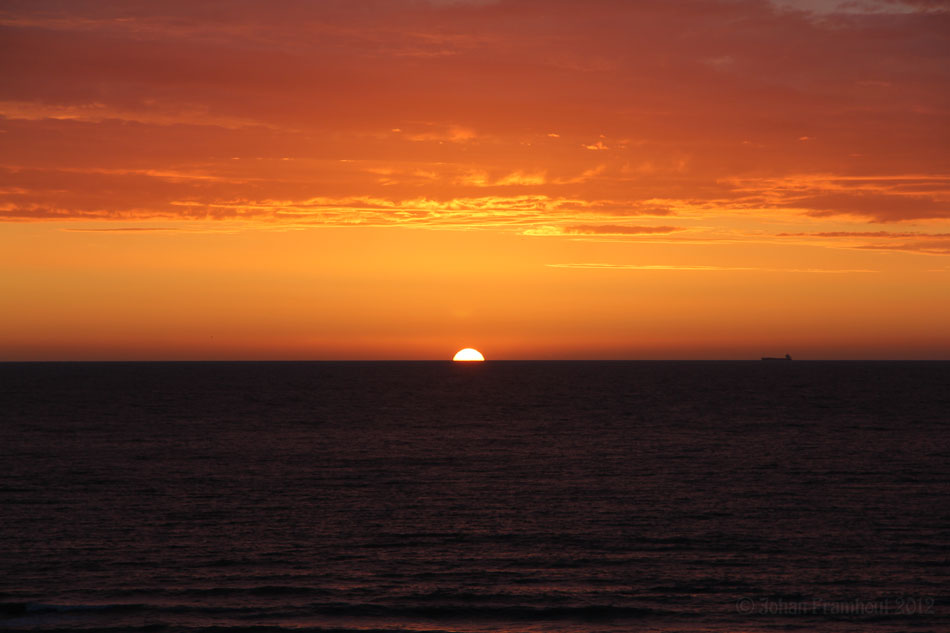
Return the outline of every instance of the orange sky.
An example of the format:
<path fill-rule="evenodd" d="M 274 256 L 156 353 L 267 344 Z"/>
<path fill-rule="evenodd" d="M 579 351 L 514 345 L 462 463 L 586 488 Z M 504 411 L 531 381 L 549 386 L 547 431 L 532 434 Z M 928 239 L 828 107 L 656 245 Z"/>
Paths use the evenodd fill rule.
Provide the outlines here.
<path fill-rule="evenodd" d="M 106 359 L 449 359 L 460 347 L 475 346 L 489 358 L 748 358 L 789 353 L 798 358 L 950 358 L 950 3 L 945 0 L 689 0 L 496 0 L 347 0 L 260 2 L 113 2 L 22 0 L 0 4 L 0 360 Z"/>

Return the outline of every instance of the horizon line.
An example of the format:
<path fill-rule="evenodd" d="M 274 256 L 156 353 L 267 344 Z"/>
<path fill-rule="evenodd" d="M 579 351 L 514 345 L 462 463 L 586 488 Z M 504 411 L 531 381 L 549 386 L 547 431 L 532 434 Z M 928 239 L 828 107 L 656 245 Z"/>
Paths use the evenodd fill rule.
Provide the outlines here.
<path fill-rule="evenodd" d="M 215 359 L 40 359 L 0 360 L 0 364 L 53 363 L 244 363 L 444 363 L 467 365 L 477 365 L 487 363 L 532 362 L 574 362 L 578 363 L 591 362 L 741 362 L 775 364 L 763 358 L 581 358 L 557 358 L 551 359 L 521 358 L 488 359 L 476 362 L 461 362 L 450 359 L 288 359 Z M 811 362 L 950 362 L 950 358 L 812 358 L 784 360 L 780 358 L 776 360 L 792 363 Z"/>

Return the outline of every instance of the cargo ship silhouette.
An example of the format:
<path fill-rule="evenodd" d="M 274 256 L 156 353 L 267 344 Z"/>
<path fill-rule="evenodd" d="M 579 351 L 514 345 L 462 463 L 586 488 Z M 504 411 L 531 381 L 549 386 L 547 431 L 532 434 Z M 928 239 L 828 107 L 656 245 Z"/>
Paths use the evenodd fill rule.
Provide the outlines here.
<path fill-rule="evenodd" d="M 783 357 L 762 357 L 761 360 L 764 361 L 792 361 L 791 355 L 787 354 Z"/>

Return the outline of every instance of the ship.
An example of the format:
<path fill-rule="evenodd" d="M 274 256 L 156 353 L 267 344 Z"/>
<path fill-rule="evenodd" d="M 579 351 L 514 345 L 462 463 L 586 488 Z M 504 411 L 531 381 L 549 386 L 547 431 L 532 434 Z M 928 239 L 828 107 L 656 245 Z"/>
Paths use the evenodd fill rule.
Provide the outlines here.
<path fill-rule="evenodd" d="M 764 361 L 791 361 L 792 357 L 788 354 L 783 357 L 762 357 L 761 360 Z"/>

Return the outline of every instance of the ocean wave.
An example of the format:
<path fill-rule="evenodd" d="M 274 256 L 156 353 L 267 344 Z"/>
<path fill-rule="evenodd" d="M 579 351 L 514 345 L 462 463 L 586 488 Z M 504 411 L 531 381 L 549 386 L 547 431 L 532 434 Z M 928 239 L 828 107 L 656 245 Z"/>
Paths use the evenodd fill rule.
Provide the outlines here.
<path fill-rule="evenodd" d="M 148 608 L 144 604 L 75 604 L 71 605 L 61 604 L 52 604 L 29 602 L 11 602 L 0 604 L 0 615 L 7 616 L 39 615 L 46 613 L 93 612 L 111 612 L 134 611 Z"/>
<path fill-rule="evenodd" d="M 40 629 L 31 627 L 13 628 L 4 628 L 5 633 L 36 633 L 39 629 L 46 633 L 74 633 L 78 631 L 95 631 L 95 633 L 279 633 L 285 631 L 289 633 L 457 633 L 457 631 L 435 628 L 420 628 L 416 626 L 405 628 L 396 626 L 381 628 L 372 627 L 322 626 L 239 625 L 233 626 L 212 625 L 212 626 L 153 623 L 139 626 L 131 625 L 82 627 L 71 626 L 56 628 L 44 627 Z"/>
<path fill-rule="evenodd" d="M 249 616 L 267 619 L 298 619 L 317 616 L 329 617 L 411 619 L 447 620 L 458 619 L 491 621 L 518 620 L 595 620 L 634 619 L 670 614 L 664 611 L 641 607 L 599 604 L 579 605 L 477 604 L 465 602 L 450 602 L 443 604 L 420 604 L 410 599 L 404 605 L 342 602 L 330 603 L 316 603 L 291 609 L 270 610 L 259 607 L 225 607 L 181 605 L 115 604 L 76 604 L 8 603 L 0 605 L 0 614 L 8 618 L 62 614 L 140 613 L 155 617 L 188 615 L 195 616 L 224 616 L 240 618 Z M 415 600 L 444 599 L 441 595 L 434 593 L 429 596 L 414 596 Z M 454 599 L 476 599 L 480 596 L 455 596 Z"/>
<path fill-rule="evenodd" d="M 356 616 L 386 618 L 460 619 L 493 621 L 518 620 L 598 620 L 637 619 L 660 615 L 669 615 L 665 612 L 641 607 L 609 605 L 567 605 L 549 606 L 523 605 L 482 605 L 455 603 L 435 605 L 429 604 L 386 605 L 337 603 L 333 604 L 311 605 L 315 615 L 350 617 Z"/>

